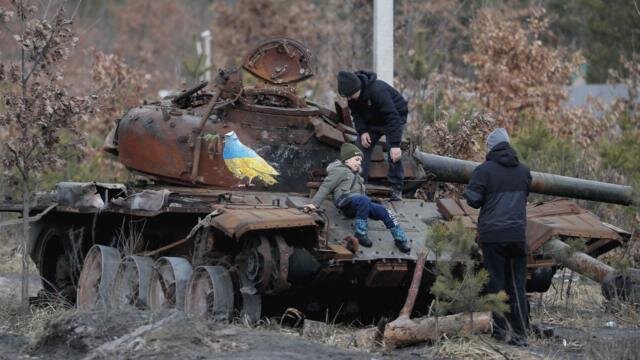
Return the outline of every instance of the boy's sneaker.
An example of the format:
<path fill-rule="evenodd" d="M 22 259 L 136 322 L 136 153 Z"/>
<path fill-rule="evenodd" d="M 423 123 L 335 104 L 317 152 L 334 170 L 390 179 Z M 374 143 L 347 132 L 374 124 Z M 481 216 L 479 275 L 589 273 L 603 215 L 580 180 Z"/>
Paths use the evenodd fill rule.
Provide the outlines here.
<path fill-rule="evenodd" d="M 370 247 L 372 246 L 372 242 L 371 241 L 366 234 L 356 233 L 355 232 L 355 237 L 357 238 L 360 245 L 364 247 Z"/>
<path fill-rule="evenodd" d="M 403 241 L 395 240 L 395 244 L 396 246 L 401 252 L 406 254 L 410 253 L 411 249 L 408 245 L 408 243 L 407 241 Z"/>
<path fill-rule="evenodd" d="M 405 232 L 404 231 L 400 226 L 396 226 L 394 227 L 389 229 L 395 241 L 395 244 L 398 249 L 405 254 L 410 252 L 411 248 L 410 248 L 408 239 Z"/>

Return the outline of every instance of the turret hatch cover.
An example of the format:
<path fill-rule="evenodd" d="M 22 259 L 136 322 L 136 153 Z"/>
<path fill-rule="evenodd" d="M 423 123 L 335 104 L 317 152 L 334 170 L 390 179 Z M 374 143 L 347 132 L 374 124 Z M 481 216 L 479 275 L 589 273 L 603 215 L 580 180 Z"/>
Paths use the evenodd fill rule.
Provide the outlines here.
<path fill-rule="evenodd" d="M 243 62 L 243 68 L 262 80 L 272 84 L 287 84 L 299 82 L 314 75 L 314 60 L 309 50 L 302 44 L 295 40 L 287 38 L 276 38 L 264 42 L 259 45 L 248 53 Z"/>

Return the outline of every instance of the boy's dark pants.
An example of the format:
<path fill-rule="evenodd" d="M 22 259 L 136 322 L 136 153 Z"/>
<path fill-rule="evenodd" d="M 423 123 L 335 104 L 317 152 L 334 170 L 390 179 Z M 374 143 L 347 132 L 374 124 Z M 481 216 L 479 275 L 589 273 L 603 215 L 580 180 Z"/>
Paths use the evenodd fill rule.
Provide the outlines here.
<path fill-rule="evenodd" d="M 369 197 L 362 195 L 351 195 L 343 207 L 340 208 L 341 212 L 347 217 L 351 218 L 364 219 L 382 220 L 387 228 L 391 228 L 397 226 L 397 221 L 389 212 L 385 207 L 379 204 L 372 202 Z"/>
<path fill-rule="evenodd" d="M 497 293 L 504 289 L 509 297 L 510 313 L 503 316 L 493 313 L 494 327 L 494 337 L 505 340 L 509 325 L 513 331 L 516 338 L 526 339 L 529 320 L 526 293 L 526 281 L 527 245 L 525 241 L 516 242 L 490 243 L 481 243 L 483 255 L 483 265 L 490 275 L 490 280 L 486 290 L 490 293 Z"/>
<path fill-rule="evenodd" d="M 361 149 L 363 153 L 362 170 L 361 175 L 367 183 L 371 160 L 374 148 L 384 133 L 373 131 L 368 131 L 371 139 L 371 145 L 365 149 L 362 145 L 360 135 L 358 135 L 357 142 L 357 146 Z M 396 190 L 402 190 L 404 179 L 404 171 L 401 159 L 394 163 L 391 159 L 390 153 L 390 147 L 388 147 L 388 158 L 389 170 L 387 176 L 392 188 Z"/>

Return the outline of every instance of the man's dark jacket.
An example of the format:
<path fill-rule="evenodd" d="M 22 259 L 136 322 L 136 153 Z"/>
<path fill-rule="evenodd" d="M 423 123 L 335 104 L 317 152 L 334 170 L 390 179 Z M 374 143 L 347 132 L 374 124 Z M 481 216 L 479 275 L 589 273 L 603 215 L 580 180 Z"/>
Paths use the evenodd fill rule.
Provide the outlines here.
<path fill-rule="evenodd" d="M 362 70 L 355 72 L 361 82 L 361 92 L 357 100 L 349 100 L 348 103 L 358 134 L 369 132 L 377 132 L 384 133 L 387 138 L 387 143 L 392 147 L 399 147 L 401 142 L 403 127 L 406 122 L 408 110 L 406 101 L 398 91 L 384 81 L 378 80 L 376 73 Z"/>
<path fill-rule="evenodd" d="M 464 195 L 469 205 L 474 208 L 481 208 L 478 220 L 478 233 L 481 242 L 488 243 L 525 241 L 526 225 L 526 204 L 532 180 L 529 168 L 520 163 L 514 150 L 507 141 L 498 144 L 487 154 L 485 162 L 477 167 L 472 174 L 471 179 L 465 190 Z"/>

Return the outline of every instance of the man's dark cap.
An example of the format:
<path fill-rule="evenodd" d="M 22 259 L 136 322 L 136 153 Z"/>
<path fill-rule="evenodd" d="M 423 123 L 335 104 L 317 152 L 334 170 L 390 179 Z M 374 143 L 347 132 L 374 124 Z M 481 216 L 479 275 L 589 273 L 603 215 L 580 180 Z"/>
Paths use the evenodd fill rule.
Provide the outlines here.
<path fill-rule="evenodd" d="M 348 71 L 340 70 L 337 75 L 338 85 L 338 93 L 344 97 L 348 97 L 360 90 L 361 86 L 361 82 L 357 75 L 352 72 Z"/>

